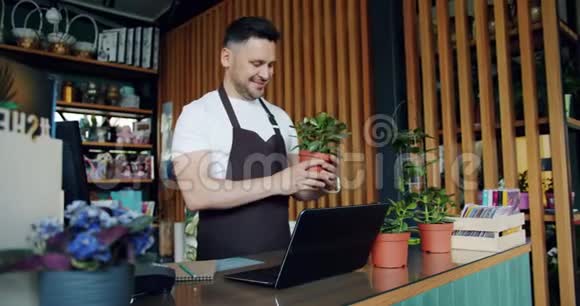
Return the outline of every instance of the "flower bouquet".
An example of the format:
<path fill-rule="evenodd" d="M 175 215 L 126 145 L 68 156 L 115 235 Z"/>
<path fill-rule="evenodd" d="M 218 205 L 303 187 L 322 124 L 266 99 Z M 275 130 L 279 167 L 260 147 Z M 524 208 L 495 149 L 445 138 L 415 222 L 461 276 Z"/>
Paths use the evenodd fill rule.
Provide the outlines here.
<path fill-rule="evenodd" d="M 61 224 L 54 218 L 49 218 L 32 225 L 33 233 L 30 239 L 33 246 L 33 253 L 25 257 L 1 260 L 0 272 L 19 271 L 39 271 L 39 293 L 41 305 L 128 305 L 133 291 L 133 268 L 130 264 L 154 244 L 152 218 L 115 206 L 108 208 L 90 206 L 81 201 L 76 201 L 67 207 L 65 213 L 66 225 Z"/>

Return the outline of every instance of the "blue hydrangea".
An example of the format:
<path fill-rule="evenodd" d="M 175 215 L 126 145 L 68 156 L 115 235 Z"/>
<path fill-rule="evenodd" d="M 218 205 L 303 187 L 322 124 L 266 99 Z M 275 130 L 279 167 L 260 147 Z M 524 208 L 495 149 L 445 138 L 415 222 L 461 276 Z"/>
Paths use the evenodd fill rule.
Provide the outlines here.
<path fill-rule="evenodd" d="M 71 218 L 80 210 L 88 206 L 86 202 L 84 201 L 76 200 L 78 201 L 74 201 L 66 207 L 65 213 L 65 217 L 70 219 Z"/>
<path fill-rule="evenodd" d="M 126 225 L 130 223 L 141 215 L 141 214 L 131 210 L 125 210 L 124 213 L 118 216 L 119 223 L 123 225 Z"/>
<path fill-rule="evenodd" d="M 101 221 L 100 217 L 102 210 L 96 207 L 90 206 L 78 209 L 75 213 L 70 219 L 70 226 L 82 230 L 99 231 L 101 227 Z"/>
<path fill-rule="evenodd" d="M 152 229 L 149 229 L 145 231 L 136 235 L 132 235 L 130 238 L 130 242 L 133 246 L 136 255 L 143 255 L 154 243 L 154 239 L 152 235 L 151 234 Z"/>
<path fill-rule="evenodd" d="M 101 224 L 104 228 L 109 228 L 111 227 L 119 224 L 119 221 L 108 213 L 106 211 L 102 210 L 99 215 L 99 220 Z"/>
<path fill-rule="evenodd" d="M 96 254 L 105 249 L 105 247 L 101 245 L 96 237 L 92 233 L 88 232 L 82 232 L 77 235 L 72 242 L 70 242 L 67 249 L 70 254 L 77 260 L 83 261 L 93 259 Z"/>
<path fill-rule="evenodd" d="M 38 224 L 33 225 L 33 229 L 36 233 L 37 237 L 43 240 L 46 240 L 63 231 L 63 227 L 56 217 L 51 217 L 41 220 Z"/>

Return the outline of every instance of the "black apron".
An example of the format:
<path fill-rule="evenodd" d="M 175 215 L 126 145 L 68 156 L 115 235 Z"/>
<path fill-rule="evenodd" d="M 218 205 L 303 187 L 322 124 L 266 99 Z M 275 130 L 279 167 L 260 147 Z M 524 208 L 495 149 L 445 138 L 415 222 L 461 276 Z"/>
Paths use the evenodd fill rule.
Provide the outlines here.
<path fill-rule="evenodd" d="M 288 196 L 273 196 L 234 208 L 222 210 L 201 210 L 198 231 L 198 260 L 205 260 L 241 256 L 286 248 L 289 243 L 290 235 L 288 220 Z M 275 134 L 266 141 L 253 131 L 241 128 L 224 88 L 220 87 L 219 91 L 220 98 L 233 128 L 232 146 L 228 163 L 226 179 L 237 181 L 270 176 L 288 167 L 285 145 L 275 118 L 260 98 L 260 103 L 268 116 L 269 120 L 273 127 Z"/>

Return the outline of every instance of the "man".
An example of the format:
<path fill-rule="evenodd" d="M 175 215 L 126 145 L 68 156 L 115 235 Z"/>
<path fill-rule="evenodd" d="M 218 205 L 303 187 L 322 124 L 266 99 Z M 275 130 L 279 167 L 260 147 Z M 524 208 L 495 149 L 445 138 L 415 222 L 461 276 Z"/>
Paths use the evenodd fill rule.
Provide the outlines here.
<path fill-rule="evenodd" d="M 336 158 L 330 163 L 318 160 L 299 163 L 295 148 L 297 141 L 290 117 L 280 108 L 263 100 L 264 91 L 273 76 L 276 43 L 280 34 L 269 20 L 256 17 L 244 17 L 233 22 L 227 28 L 221 53 L 221 63 L 225 70 L 223 83 L 220 88 L 185 106 L 177 122 L 173 138 L 174 166 L 180 188 L 188 209 L 200 212 L 198 235 L 198 259 L 211 259 L 245 255 L 286 248 L 289 242 L 290 234 L 288 223 L 288 200 L 291 195 L 299 200 L 314 200 L 324 194 L 324 189 L 333 189 L 336 177 Z M 321 172 L 307 171 L 318 164 L 324 168 Z"/>

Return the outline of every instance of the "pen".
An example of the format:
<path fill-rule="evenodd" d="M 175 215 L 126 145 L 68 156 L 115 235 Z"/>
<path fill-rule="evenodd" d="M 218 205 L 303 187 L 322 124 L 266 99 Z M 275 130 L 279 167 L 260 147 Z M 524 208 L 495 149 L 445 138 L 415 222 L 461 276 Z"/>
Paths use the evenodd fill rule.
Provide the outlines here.
<path fill-rule="evenodd" d="M 194 276 L 195 278 L 195 273 L 194 273 L 188 269 L 185 265 L 181 264 L 178 264 L 180 268 L 190 276 L 193 278 Z"/>

